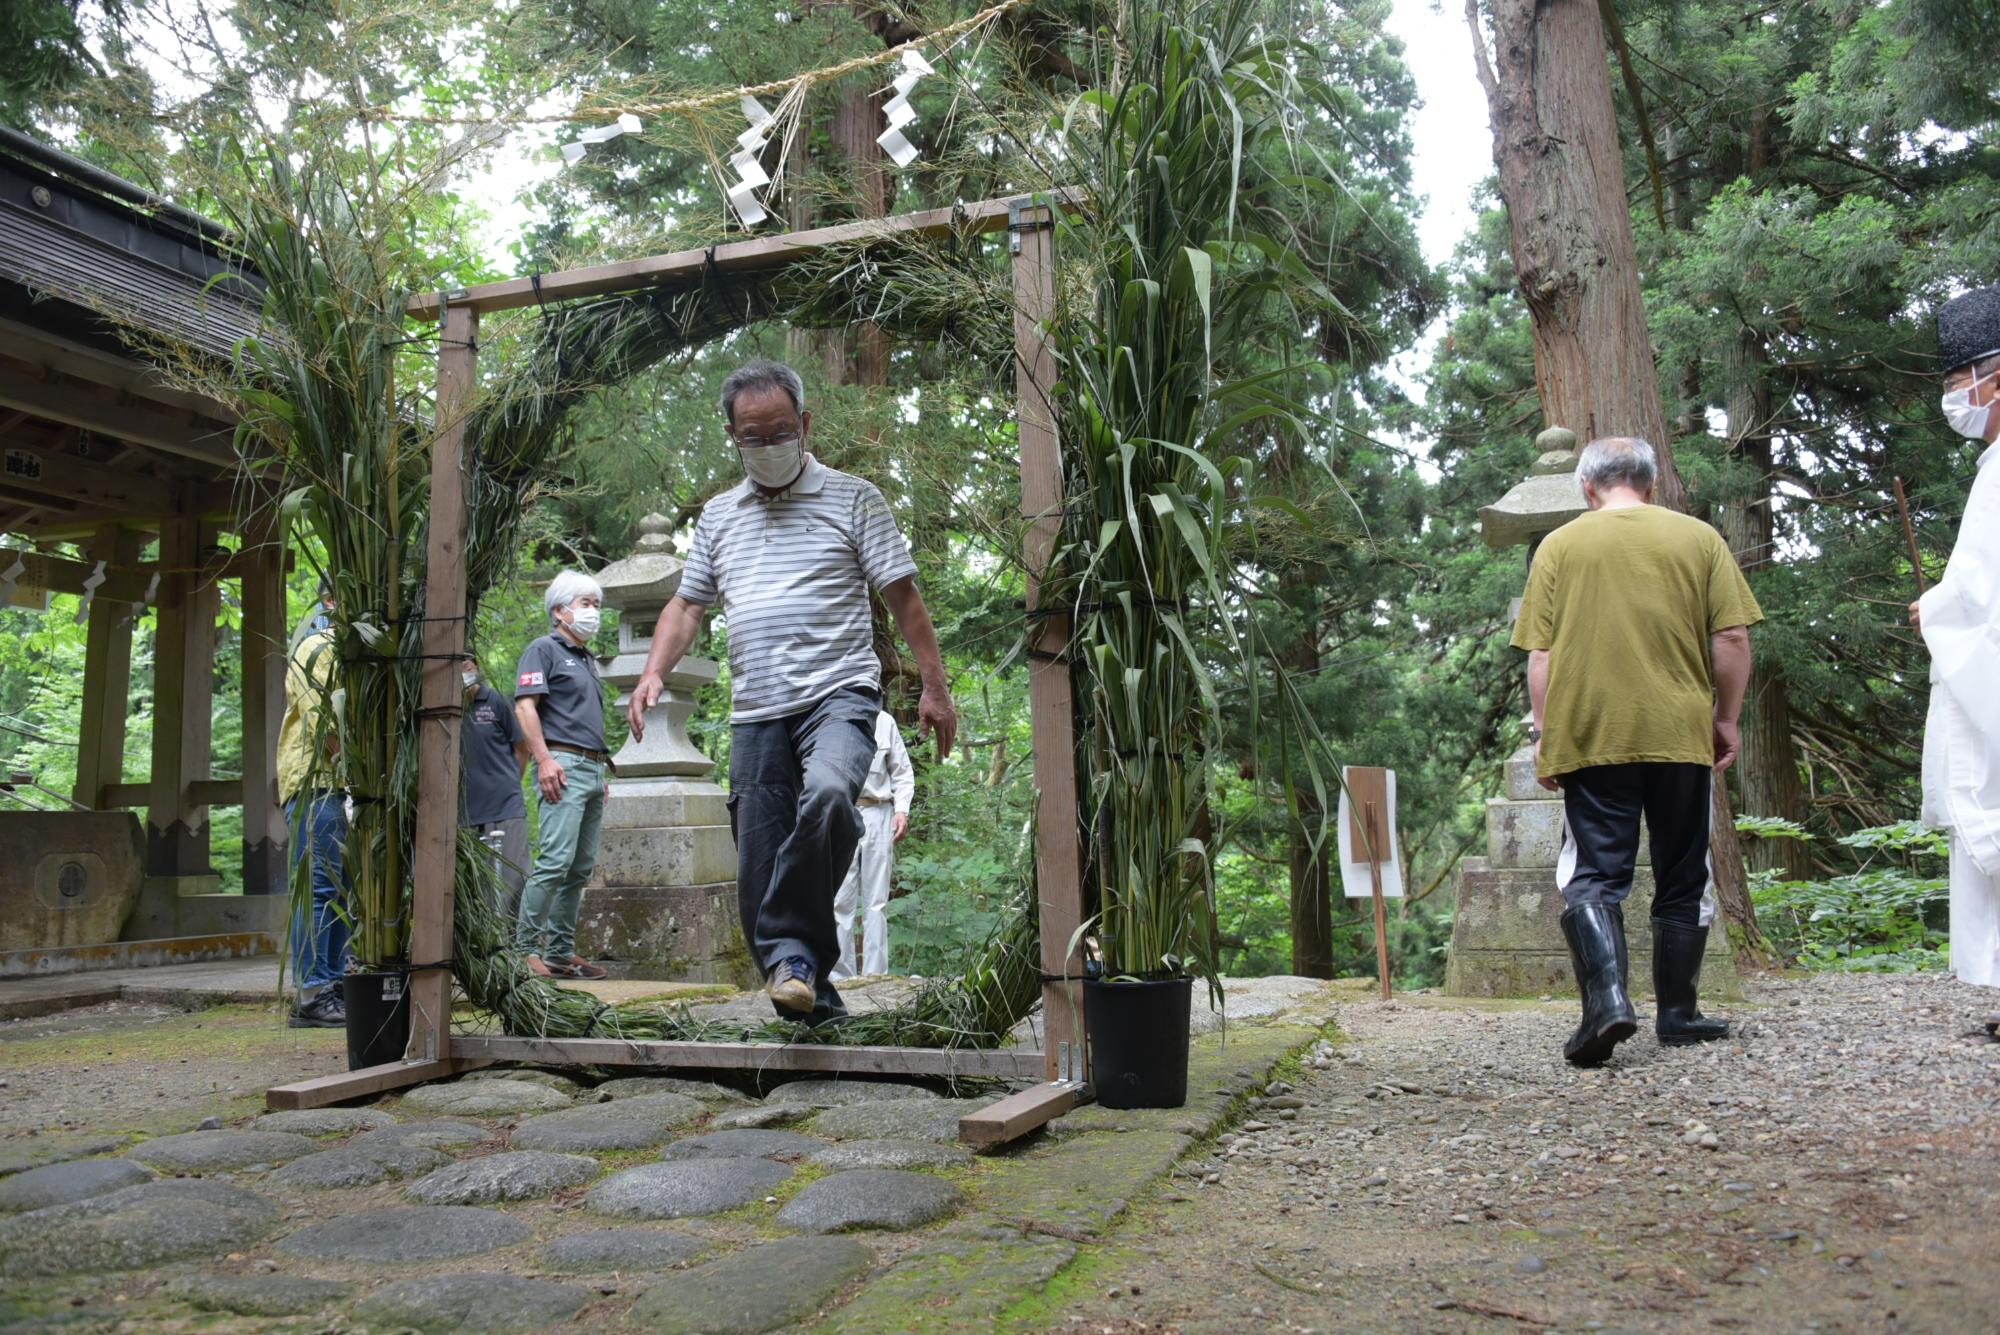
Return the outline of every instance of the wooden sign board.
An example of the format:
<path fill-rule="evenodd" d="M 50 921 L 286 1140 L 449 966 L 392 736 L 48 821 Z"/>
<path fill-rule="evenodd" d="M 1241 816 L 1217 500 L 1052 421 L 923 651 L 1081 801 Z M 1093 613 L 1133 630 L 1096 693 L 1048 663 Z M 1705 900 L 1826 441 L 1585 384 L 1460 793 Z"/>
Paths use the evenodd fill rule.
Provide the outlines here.
<path fill-rule="evenodd" d="M 1395 772 L 1384 768 L 1351 766 L 1343 769 L 1343 787 L 1338 817 L 1340 858 L 1344 889 L 1348 897 L 1366 897 L 1372 900 L 1380 995 L 1385 1002 L 1391 995 L 1385 904 L 1386 896 L 1402 896 L 1402 879 L 1398 862 L 1395 828 Z"/>
<path fill-rule="evenodd" d="M 1369 864 L 1371 843 L 1379 859 L 1381 893 L 1390 899 L 1404 896 L 1404 885 L 1397 848 L 1396 779 L 1394 771 L 1378 767 L 1348 766 L 1343 769 L 1344 783 L 1338 814 L 1338 849 L 1344 893 L 1349 898 L 1370 898 L 1374 892 L 1374 875 Z M 1376 814 L 1376 828 L 1371 839 L 1366 826 L 1371 803 Z"/>

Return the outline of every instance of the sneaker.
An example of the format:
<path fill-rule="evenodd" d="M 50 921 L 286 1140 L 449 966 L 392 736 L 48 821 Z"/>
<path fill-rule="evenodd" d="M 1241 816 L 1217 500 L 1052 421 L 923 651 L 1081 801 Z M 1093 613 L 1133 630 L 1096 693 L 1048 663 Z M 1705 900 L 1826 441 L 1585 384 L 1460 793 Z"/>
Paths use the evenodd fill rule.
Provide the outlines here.
<path fill-rule="evenodd" d="M 578 955 L 572 955 L 560 963 L 567 968 L 566 976 L 584 980 L 602 980 L 608 978 L 608 970 Z"/>
<path fill-rule="evenodd" d="M 808 1014 L 813 1011 L 816 1003 L 814 968 L 810 960 L 802 956 L 791 956 L 782 961 L 770 971 L 767 982 L 767 992 L 775 1004 L 787 1010 L 801 1014 Z"/>
<path fill-rule="evenodd" d="M 346 1014 L 341 997 L 329 990 L 310 1000 L 295 1006 L 288 1019 L 288 1028 L 346 1028 Z"/>

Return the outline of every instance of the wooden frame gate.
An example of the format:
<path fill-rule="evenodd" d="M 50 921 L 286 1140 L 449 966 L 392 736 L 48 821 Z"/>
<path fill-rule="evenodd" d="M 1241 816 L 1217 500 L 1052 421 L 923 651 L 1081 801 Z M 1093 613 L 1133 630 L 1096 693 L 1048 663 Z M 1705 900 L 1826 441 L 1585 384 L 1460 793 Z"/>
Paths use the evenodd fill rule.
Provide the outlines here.
<path fill-rule="evenodd" d="M 273 1088 L 265 1101 L 273 1109 L 323 1106 L 507 1061 L 706 1069 L 1018 1078 L 1040 1074 L 1042 1083 L 961 1120 L 961 1139 L 996 1144 L 1037 1127 L 1089 1097 L 1079 957 L 1068 950 L 1083 910 L 1071 687 L 1064 652 L 1072 629 L 1066 612 L 1039 608 L 1041 578 L 1058 543 L 1063 481 L 1059 442 L 1049 395 L 1055 368 L 1046 328 L 1054 308 L 1054 212 L 1063 198 L 1029 195 L 804 231 L 413 298 L 409 315 L 441 321 L 427 573 L 427 604 L 421 701 L 424 717 L 413 863 L 412 959 L 448 960 L 452 951 L 460 753 L 456 654 L 466 599 L 463 557 L 467 514 L 462 465 L 467 413 L 475 387 L 480 315 L 550 301 L 633 291 L 707 270 L 746 271 L 780 268 L 830 247 L 965 233 L 1008 232 L 1012 277 L 1026 589 L 1034 773 L 1037 785 L 1036 861 L 1044 1042 L 1042 1051 L 516 1037 L 451 1033 L 452 974 L 447 964 L 412 972 L 410 1044 L 403 1061 Z"/>

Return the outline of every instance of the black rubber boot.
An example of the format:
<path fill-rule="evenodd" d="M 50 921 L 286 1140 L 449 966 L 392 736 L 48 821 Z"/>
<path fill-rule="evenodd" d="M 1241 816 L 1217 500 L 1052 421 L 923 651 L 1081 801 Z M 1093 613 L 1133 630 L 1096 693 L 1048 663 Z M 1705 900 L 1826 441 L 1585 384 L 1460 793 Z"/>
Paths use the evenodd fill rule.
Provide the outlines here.
<path fill-rule="evenodd" d="M 1619 954 L 1624 935 L 1619 928 L 1620 912 L 1612 905 L 1583 905 L 1568 909 L 1561 917 L 1561 925 L 1569 947 L 1583 1006 L 1582 1022 L 1564 1048 L 1565 1059 L 1576 1065 L 1597 1065 L 1609 1058 L 1616 1045 L 1636 1032 L 1636 1018 L 1621 977 Z"/>
<path fill-rule="evenodd" d="M 1678 1046 L 1726 1038 L 1729 1032 L 1728 1021 L 1704 1017 L 1697 1007 L 1697 983 L 1710 928 L 1656 918 L 1652 918 L 1653 936 L 1653 971 L 1657 1010 L 1656 1032 L 1661 1045 Z"/>
<path fill-rule="evenodd" d="M 1630 995 L 1629 964 L 1628 948 L 1622 904 L 1608 906 L 1608 911 L 1612 917 L 1615 937 L 1617 971 L 1620 986 L 1625 992 L 1629 1001 Z"/>

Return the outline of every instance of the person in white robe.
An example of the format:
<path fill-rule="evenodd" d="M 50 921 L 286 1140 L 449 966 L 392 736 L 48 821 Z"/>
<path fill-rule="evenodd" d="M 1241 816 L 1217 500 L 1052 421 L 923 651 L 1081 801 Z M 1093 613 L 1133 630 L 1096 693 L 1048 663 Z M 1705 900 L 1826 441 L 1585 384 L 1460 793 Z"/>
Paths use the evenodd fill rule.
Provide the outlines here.
<path fill-rule="evenodd" d="M 1940 359 L 1945 373 L 1943 411 L 1956 433 L 1984 444 L 1958 536 L 1943 577 L 1911 607 L 1911 621 L 1919 627 L 1933 662 L 1923 760 L 1923 821 L 1950 834 L 1950 955 L 1953 972 L 1965 982 L 2000 990 L 2000 444 L 2000 317 L 2000 287 L 1988 287 L 1957 297 L 1939 310 Z"/>
<path fill-rule="evenodd" d="M 836 983 L 859 974 L 881 975 L 889 971 L 886 909 L 891 897 L 894 848 L 907 831 L 915 787 L 914 770 L 897 723 L 887 711 L 881 711 L 875 722 L 876 752 L 858 801 L 864 829 L 853 862 L 833 902 L 841 958 L 831 977 Z M 861 952 L 857 960 L 855 936 L 857 907 L 860 911 L 862 935 Z"/>

